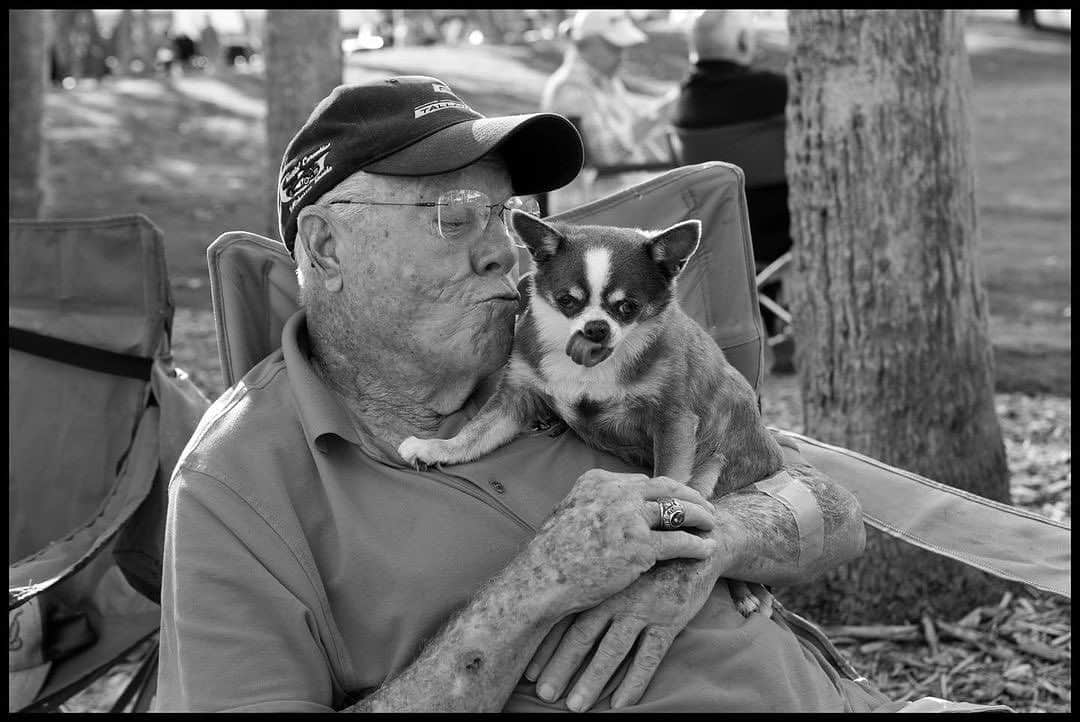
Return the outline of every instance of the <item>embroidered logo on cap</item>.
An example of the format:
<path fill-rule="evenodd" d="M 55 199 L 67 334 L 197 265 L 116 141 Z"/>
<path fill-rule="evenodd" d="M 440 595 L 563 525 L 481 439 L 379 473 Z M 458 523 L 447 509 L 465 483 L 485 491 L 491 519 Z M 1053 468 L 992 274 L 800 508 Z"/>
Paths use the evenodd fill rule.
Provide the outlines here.
<path fill-rule="evenodd" d="M 447 85 L 439 83 L 433 83 L 432 86 L 434 91 L 449 94 L 453 94 L 453 92 Z"/>
<path fill-rule="evenodd" d="M 286 170 L 282 174 L 279 186 L 279 202 L 283 203 L 290 203 L 289 211 L 317 181 L 331 171 L 334 167 L 325 165 L 330 147 L 330 142 L 314 150 L 300 157 Z"/>
<path fill-rule="evenodd" d="M 443 110 L 452 109 L 471 110 L 468 106 L 461 102 L 456 100 L 446 100 L 444 101 L 434 101 L 418 106 L 414 109 L 414 118 L 420 118 L 429 114 Z"/>

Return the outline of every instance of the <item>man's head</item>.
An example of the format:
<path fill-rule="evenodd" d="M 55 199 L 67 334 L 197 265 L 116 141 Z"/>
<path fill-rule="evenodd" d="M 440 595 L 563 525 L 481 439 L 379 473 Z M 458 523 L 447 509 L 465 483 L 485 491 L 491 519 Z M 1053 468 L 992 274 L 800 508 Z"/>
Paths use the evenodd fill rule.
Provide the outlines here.
<path fill-rule="evenodd" d="M 580 56 L 591 66 L 601 73 L 609 77 L 614 75 L 622 61 L 625 48 L 645 42 L 647 36 L 637 28 L 624 10 L 591 9 L 578 11 L 573 19 L 570 29 L 570 38 Z"/>
<path fill-rule="evenodd" d="M 725 60 L 745 65 L 750 65 L 756 51 L 756 34 L 753 15 L 747 10 L 725 10 L 713 9 L 704 11 L 695 19 L 690 32 L 690 59 L 692 63 L 701 60 Z"/>
<path fill-rule="evenodd" d="M 564 117 L 548 114 L 487 119 L 469 108 L 443 83 L 434 78 L 407 77 L 361 86 L 341 86 L 319 105 L 286 150 L 279 181 L 281 237 L 297 260 L 302 302 L 308 309 L 308 326 L 322 341 L 332 337 L 336 352 L 359 361 L 372 349 L 437 378 L 462 373 L 490 372 L 504 362 L 512 337 L 516 292 L 511 274 L 516 256 L 500 215 L 502 204 L 513 205 L 514 196 L 552 190 L 570 181 L 582 167 L 581 138 Z"/>

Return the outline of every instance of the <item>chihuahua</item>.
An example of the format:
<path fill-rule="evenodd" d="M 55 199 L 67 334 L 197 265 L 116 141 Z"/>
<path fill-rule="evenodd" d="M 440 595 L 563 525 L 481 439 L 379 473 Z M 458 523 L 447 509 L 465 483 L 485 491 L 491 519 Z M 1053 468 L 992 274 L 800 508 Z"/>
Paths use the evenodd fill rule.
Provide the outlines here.
<path fill-rule="evenodd" d="M 529 303 L 516 328 L 513 349 L 498 387 L 475 417 L 450 440 L 407 438 L 398 446 L 399 455 L 413 466 L 469 462 L 507 443 L 524 430 L 560 420 L 587 443 L 661 475 L 686 483 L 708 498 L 742 488 L 781 470 L 782 449 L 761 422 L 756 396 L 749 382 L 726 360 L 720 346 L 678 306 L 675 281 L 700 243 L 701 223 L 690 219 L 660 231 L 547 222 L 515 209 L 509 217 L 511 229 L 529 251 L 535 269 L 528 284 Z M 741 582 L 731 582 L 732 595 L 744 616 L 756 610 L 758 601 Z"/>

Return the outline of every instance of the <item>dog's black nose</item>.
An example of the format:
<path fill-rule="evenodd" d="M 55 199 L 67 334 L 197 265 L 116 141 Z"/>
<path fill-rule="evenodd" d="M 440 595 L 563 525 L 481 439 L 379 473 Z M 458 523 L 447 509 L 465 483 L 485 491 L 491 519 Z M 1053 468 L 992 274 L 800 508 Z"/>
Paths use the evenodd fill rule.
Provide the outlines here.
<path fill-rule="evenodd" d="M 598 343 L 602 343 L 606 341 L 610 334 L 609 326 L 606 322 L 594 320 L 586 323 L 583 330 L 584 336 L 590 341 Z"/>

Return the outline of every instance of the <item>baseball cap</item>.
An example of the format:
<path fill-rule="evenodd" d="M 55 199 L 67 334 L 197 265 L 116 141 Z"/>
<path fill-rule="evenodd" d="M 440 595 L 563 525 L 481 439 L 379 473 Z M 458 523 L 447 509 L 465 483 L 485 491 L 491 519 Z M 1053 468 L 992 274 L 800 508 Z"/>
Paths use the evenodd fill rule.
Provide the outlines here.
<path fill-rule="evenodd" d="M 584 153 L 580 134 L 566 118 L 553 112 L 487 117 L 472 109 L 444 81 L 428 76 L 401 76 L 368 83 L 340 85 L 319 103 L 286 148 L 278 176 L 279 229 L 283 243 L 293 253 L 299 211 L 356 171 L 387 175 L 420 176 L 450 172 L 469 165 L 497 147 L 502 151 L 515 195 L 532 194 L 555 190 L 572 181 L 583 167 Z"/>
<path fill-rule="evenodd" d="M 9 611 L 9 713 L 19 711 L 33 702 L 44 683 L 50 671 L 52 663 L 45 658 L 45 652 L 42 614 L 39 597 L 35 596 L 23 605 Z"/>
<path fill-rule="evenodd" d="M 597 35 L 620 47 L 627 47 L 645 42 L 648 38 L 641 30 L 637 28 L 625 10 L 601 9 L 578 10 L 571 25 L 570 36 L 573 40 L 580 40 L 590 36 Z"/>

